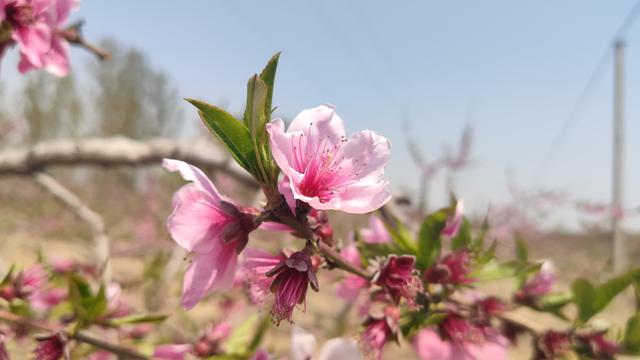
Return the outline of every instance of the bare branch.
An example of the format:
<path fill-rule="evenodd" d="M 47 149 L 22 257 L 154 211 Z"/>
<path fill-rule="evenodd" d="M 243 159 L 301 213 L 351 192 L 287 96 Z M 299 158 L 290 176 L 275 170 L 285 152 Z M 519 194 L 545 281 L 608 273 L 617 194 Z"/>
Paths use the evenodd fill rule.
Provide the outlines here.
<path fill-rule="evenodd" d="M 257 183 L 236 164 L 229 161 L 225 153 L 219 148 L 209 143 L 198 142 L 185 144 L 162 138 L 140 141 L 124 137 L 113 137 L 111 138 L 88 138 L 77 140 L 72 139 L 45 141 L 29 147 L 9 149 L 0 152 L 0 175 L 15 174 L 22 174 L 26 175 L 49 166 L 71 166 L 84 165 L 117 166 L 136 166 L 148 164 L 160 165 L 163 158 L 173 158 L 180 159 L 201 167 L 223 172 L 242 185 L 258 189 Z"/>
<path fill-rule="evenodd" d="M 96 45 L 91 43 L 84 38 L 81 33 L 81 28 L 84 23 L 82 20 L 76 23 L 71 25 L 66 28 L 59 31 L 61 36 L 67 40 L 71 44 L 76 46 L 81 47 L 94 54 L 98 59 L 102 61 L 111 59 L 111 53 L 104 49 Z"/>
<path fill-rule="evenodd" d="M 33 173 L 33 178 L 40 186 L 51 194 L 74 213 L 75 215 L 86 223 L 91 231 L 95 245 L 95 252 L 96 260 L 102 273 L 105 283 L 109 282 L 111 273 L 109 260 L 110 254 L 110 241 L 106 234 L 104 222 L 101 216 L 92 210 L 85 204 L 73 193 L 49 175 L 43 172 L 38 171 Z"/>

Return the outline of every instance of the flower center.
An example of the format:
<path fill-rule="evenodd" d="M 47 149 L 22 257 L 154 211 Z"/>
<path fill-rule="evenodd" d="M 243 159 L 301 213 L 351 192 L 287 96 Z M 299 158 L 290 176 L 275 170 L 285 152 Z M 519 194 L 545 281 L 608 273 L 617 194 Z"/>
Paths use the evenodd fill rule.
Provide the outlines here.
<path fill-rule="evenodd" d="M 23 27 L 27 27 L 35 22 L 35 18 L 33 8 L 31 5 L 23 5 L 9 4 L 5 10 L 6 12 L 6 16 L 11 25 L 16 28 Z"/>

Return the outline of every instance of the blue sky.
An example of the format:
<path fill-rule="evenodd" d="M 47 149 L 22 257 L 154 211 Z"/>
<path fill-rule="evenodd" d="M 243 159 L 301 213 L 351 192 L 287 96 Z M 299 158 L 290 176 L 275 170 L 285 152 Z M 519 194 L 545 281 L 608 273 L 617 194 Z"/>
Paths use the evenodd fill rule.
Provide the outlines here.
<path fill-rule="evenodd" d="M 520 2 L 510 1 L 244 1 L 85 1 L 76 16 L 86 19 L 85 35 L 92 40 L 110 36 L 145 51 L 154 65 L 167 71 L 183 95 L 227 104 L 232 111 L 242 110 L 246 81 L 275 51 L 282 51 L 274 102 L 278 107 L 277 115 L 292 116 L 302 109 L 329 102 L 336 105 L 350 132 L 369 127 L 389 137 L 395 147 L 388 173 L 394 187 L 415 187 L 418 173 L 411 165 L 404 143 L 402 123 L 407 121 L 426 156 L 433 158 L 441 152 L 443 144 L 454 143 L 465 123 L 471 121 L 476 131 L 474 148 L 475 166 L 461 174 L 457 181 L 458 192 L 476 209 L 484 208 L 489 200 L 500 202 L 509 199 L 505 178 L 507 170 L 524 186 L 544 186 L 568 190 L 579 199 L 608 200 L 610 191 L 611 104 L 612 64 L 610 58 L 575 124 L 557 152 L 549 158 L 547 152 L 601 54 L 634 2 L 630 0 L 609 1 L 581 0 Z M 627 33 L 627 205 L 640 204 L 638 164 L 640 160 L 639 124 L 640 104 L 635 100 L 640 93 L 640 23 Z M 91 57 L 74 48 L 73 62 L 82 67 Z M 439 201 L 445 201 L 443 181 L 436 182 L 433 192 Z M 3 72 L 16 72 L 3 66 Z"/>

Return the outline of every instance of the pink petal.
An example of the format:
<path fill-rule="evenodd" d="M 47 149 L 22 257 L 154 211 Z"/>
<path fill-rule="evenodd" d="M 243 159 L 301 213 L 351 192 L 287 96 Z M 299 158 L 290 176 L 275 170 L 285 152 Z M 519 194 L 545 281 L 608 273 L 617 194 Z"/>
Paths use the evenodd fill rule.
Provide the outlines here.
<path fill-rule="evenodd" d="M 218 291 L 230 289 L 233 285 L 237 264 L 237 255 L 235 251 L 236 244 L 233 243 L 227 244 L 218 243 L 210 253 L 202 254 L 196 254 L 184 277 L 183 292 L 181 303 L 185 309 L 191 309 L 208 291 Z"/>
<path fill-rule="evenodd" d="M 191 352 L 193 347 L 191 344 L 172 344 L 166 345 L 156 346 L 154 350 L 153 356 L 155 359 L 170 360 L 184 360 L 187 354 Z"/>
<path fill-rule="evenodd" d="M 44 63 L 47 71 L 55 76 L 62 77 L 67 75 L 70 69 L 68 55 L 69 43 L 68 45 L 67 41 L 59 37 L 54 37 L 52 41 L 51 47 L 50 51 L 46 54 Z"/>
<path fill-rule="evenodd" d="M 414 347 L 419 358 L 423 360 L 430 360 L 434 359 L 445 360 L 455 360 L 453 347 L 448 341 L 443 341 L 435 331 L 428 329 L 424 329 L 419 331 L 414 340 Z M 463 356 L 460 360 L 467 360 Z"/>
<path fill-rule="evenodd" d="M 216 188 L 206 175 L 197 167 L 180 160 L 168 159 L 163 159 L 163 167 L 172 172 L 178 171 L 186 181 L 192 181 L 198 189 L 204 190 L 210 194 L 215 202 L 221 201 L 222 197 Z"/>
<path fill-rule="evenodd" d="M 182 247 L 191 252 L 206 253 L 211 251 L 216 243 L 221 241 L 218 236 L 223 230 L 224 226 L 229 220 L 215 204 L 209 193 L 200 190 L 193 184 L 189 184 L 182 187 L 174 196 L 174 209 L 167 220 L 167 226 L 170 233 L 174 240 Z"/>
<path fill-rule="evenodd" d="M 443 236 L 447 236 L 451 237 L 456 236 L 458 232 L 463 220 L 464 206 L 462 200 L 458 200 L 456 204 L 455 212 L 447 221 L 441 233 Z"/>
<path fill-rule="evenodd" d="M 291 337 L 291 360 L 306 360 L 311 359 L 314 353 L 317 346 L 317 341 L 314 335 L 310 333 L 304 329 L 298 326 L 293 326 Z"/>
<path fill-rule="evenodd" d="M 56 0 L 56 18 L 55 25 L 60 26 L 64 24 L 67 20 L 71 12 L 76 10 L 79 6 L 80 2 L 79 0 Z"/>
<path fill-rule="evenodd" d="M 357 178 L 361 181 L 374 182 L 378 182 L 384 173 L 384 167 L 390 158 L 391 150 L 391 144 L 388 139 L 370 130 L 365 130 L 354 134 L 347 140 L 342 149 L 342 154 L 354 169 Z"/>
<path fill-rule="evenodd" d="M 373 215 L 369 217 L 370 224 L 370 228 L 360 229 L 360 234 L 363 239 L 366 243 L 391 243 L 391 237 L 385 226 L 384 222 L 378 217 Z"/>
<path fill-rule="evenodd" d="M 44 66 L 43 61 L 44 57 L 51 47 L 52 29 L 42 22 L 37 22 L 26 28 L 19 28 L 14 31 L 12 35 L 13 39 L 20 45 L 20 50 L 21 56 L 25 57 L 27 62 L 36 68 L 40 68 Z"/>
<path fill-rule="evenodd" d="M 388 202 L 391 198 L 391 193 L 388 189 L 388 181 L 382 181 L 375 184 L 363 184 L 353 185 L 344 190 L 340 195 L 340 202 L 336 209 L 346 212 L 356 214 L 363 214 L 372 212 L 378 209 Z"/>
<path fill-rule="evenodd" d="M 362 355 L 361 355 L 357 345 L 353 340 L 342 338 L 334 338 L 327 341 L 322 348 L 320 355 L 318 359 L 321 360 L 357 360 L 362 359 Z"/>
<path fill-rule="evenodd" d="M 283 195 L 287 204 L 291 211 L 295 216 L 296 212 L 296 200 L 291 189 L 290 181 L 288 177 L 284 176 L 278 184 L 278 188 L 279 192 Z"/>

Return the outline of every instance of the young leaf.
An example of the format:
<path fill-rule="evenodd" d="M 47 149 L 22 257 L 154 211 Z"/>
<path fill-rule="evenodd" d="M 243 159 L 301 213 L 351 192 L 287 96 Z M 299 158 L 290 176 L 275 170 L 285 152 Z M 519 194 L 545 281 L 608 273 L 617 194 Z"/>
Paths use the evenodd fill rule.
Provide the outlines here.
<path fill-rule="evenodd" d="M 632 354 L 636 355 L 640 354 L 640 312 L 629 319 L 626 324 L 625 332 L 623 340 L 623 344 L 626 352 Z"/>
<path fill-rule="evenodd" d="M 424 270 L 433 264 L 440 254 L 441 248 L 441 233 L 446 223 L 447 218 L 449 214 L 449 209 L 442 209 L 425 218 L 419 230 L 417 252 L 416 256 L 417 260 L 417 264 L 420 269 Z"/>
<path fill-rule="evenodd" d="M 264 82 L 267 88 L 267 94 L 264 111 L 267 121 L 269 120 L 272 109 L 272 101 L 275 82 L 275 77 L 279 59 L 280 51 L 272 56 L 265 67 L 261 72 L 260 77 Z"/>
<path fill-rule="evenodd" d="M 519 261 L 526 262 L 528 261 L 528 251 L 525 243 L 523 239 L 519 236 L 517 236 L 516 239 L 516 257 Z"/>
<path fill-rule="evenodd" d="M 136 314 L 138 315 L 133 315 L 116 318 L 109 321 L 110 325 L 117 326 L 129 324 L 154 323 L 158 323 L 163 321 L 169 316 L 164 314 Z"/>
<path fill-rule="evenodd" d="M 469 247 L 471 245 L 472 241 L 470 226 L 469 221 L 465 218 L 462 223 L 459 230 L 457 235 L 452 239 L 451 246 L 451 250 L 456 250 Z"/>
<path fill-rule="evenodd" d="M 249 129 L 230 114 L 223 110 L 214 106 L 198 100 L 192 99 L 185 99 L 198 109 L 200 117 L 212 133 L 222 142 L 236 162 L 255 177 L 259 178 L 260 173 Z"/>
<path fill-rule="evenodd" d="M 519 276 L 533 273 L 539 270 L 542 264 L 524 264 L 515 261 L 504 263 L 500 263 L 494 259 L 490 260 L 481 267 L 470 274 L 470 277 L 477 281 L 488 281 Z"/>

